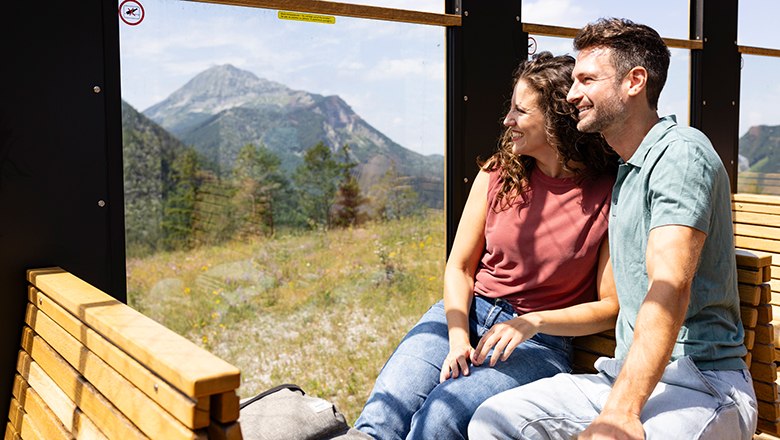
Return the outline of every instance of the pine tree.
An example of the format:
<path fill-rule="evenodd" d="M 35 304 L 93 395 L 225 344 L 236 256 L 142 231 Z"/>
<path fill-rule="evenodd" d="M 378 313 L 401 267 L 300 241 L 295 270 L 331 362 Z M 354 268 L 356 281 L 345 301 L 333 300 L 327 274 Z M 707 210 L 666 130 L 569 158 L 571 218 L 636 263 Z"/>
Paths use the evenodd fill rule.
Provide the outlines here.
<path fill-rule="evenodd" d="M 294 181 L 298 192 L 299 208 L 301 212 L 305 217 L 307 222 L 311 227 L 324 226 L 329 228 L 331 224 L 331 209 L 335 201 L 335 196 L 338 189 L 338 182 L 341 170 L 340 164 L 334 159 L 331 150 L 322 141 L 305 151 L 303 161 L 296 169 L 294 173 Z"/>
<path fill-rule="evenodd" d="M 341 169 L 342 175 L 338 190 L 338 195 L 335 207 L 334 222 L 339 227 L 354 226 L 363 222 L 366 216 L 362 211 L 361 207 L 367 202 L 366 198 L 362 196 L 359 184 L 354 172 L 357 162 L 350 157 L 350 151 L 349 146 L 345 144 L 341 150 Z"/>
<path fill-rule="evenodd" d="M 420 210 L 419 196 L 413 188 L 410 181 L 410 177 L 400 175 L 397 170 L 395 162 L 391 162 L 387 170 L 370 189 L 369 196 L 371 203 L 373 215 L 382 220 L 388 220 L 406 217 L 414 214 Z"/>
<path fill-rule="evenodd" d="M 172 161 L 170 173 L 170 180 L 166 184 L 166 195 L 163 210 L 163 218 L 162 223 L 164 247 L 168 249 L 180 249 L 190 247 L 193 243 L 193 222 L 195 211 L 196 196 L 200 183 L 200 166 L 197 152 L 191 147 L 186 149 Z"/>
<path fill-rule="evenodd" d="M 284 178 L 280 172 L 281 161 L 279 157 L 262 145 L 258 147 L 248 143 L 239 151 L 233 172 L 233 176 L 236 192 L 233 199 L 236 230 L 239 237 L 254 236 L 261 234 L 270 235 L 274 234 L 275 220 L 275 212 L 280 189 L 284 186 Z"/>

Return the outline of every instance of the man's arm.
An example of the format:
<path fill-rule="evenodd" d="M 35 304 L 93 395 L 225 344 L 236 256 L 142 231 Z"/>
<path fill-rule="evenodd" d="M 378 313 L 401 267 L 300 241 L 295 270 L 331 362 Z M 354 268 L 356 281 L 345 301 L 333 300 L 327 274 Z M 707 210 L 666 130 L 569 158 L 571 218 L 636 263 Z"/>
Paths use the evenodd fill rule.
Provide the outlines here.
<path fill-rule="evenodd" d="M 673 347 L 686 314 L 690 298 L 690 289 L 706 237 L 705 233 L 687 226 L 671 225 L 656 228 L 650 231 L 646 254 L 646 259 L 649 285 L 647 295 L 639 311 L 635 325 L 633 342 L 617 380 L 601 413 L 588 428 L 578 439 L 644 439 L 644 433 L 639 416 L 647 400 L 660 379 L 670 359 Z"/>

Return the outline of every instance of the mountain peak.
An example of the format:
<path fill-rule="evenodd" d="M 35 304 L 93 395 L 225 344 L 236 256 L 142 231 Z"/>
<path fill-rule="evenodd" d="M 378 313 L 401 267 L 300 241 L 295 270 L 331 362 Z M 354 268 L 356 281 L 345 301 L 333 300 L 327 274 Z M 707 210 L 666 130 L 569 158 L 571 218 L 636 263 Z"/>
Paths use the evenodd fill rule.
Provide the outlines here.
<path fill-rule="evenodd" d="M 157 121 L 164 120 L 170 109 L 185 109 L 191 113 L 216 114 L 223 110 L 244 105 L 270 95 L 289 92 L 288 87 L 275 82 L 259 78 L 251 72 L 240 69 L 230 64 L 226 64 L 211 67 L 198 74 L 163 101 L 147 109 L 143 113 L 152 119 Z"/>

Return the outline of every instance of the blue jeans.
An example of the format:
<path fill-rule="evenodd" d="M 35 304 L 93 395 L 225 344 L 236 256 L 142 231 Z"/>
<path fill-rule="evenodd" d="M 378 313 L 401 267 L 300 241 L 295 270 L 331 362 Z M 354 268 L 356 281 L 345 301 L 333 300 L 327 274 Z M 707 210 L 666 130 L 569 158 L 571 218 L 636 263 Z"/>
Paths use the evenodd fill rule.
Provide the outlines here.
<path fill-rule="evenodd" d="M 661 380 L 652 393 L 640 415 L 647 440 L 683 439 L 688 440 L 751 440 L 756 427 L 757 419 L 756 399 L 749 370 L 699 370 L 690 358 L 685 357 L 668 364 Z M 602 409 L 622 365 L 620 361 L 609 358 L 600 358 L 594 365 L 601 373 L 576 375 L 562 374 L 502 393 L 489 399 L 476 411 L 469 427 L 469 434 L 476 439 L 500 439 L 545 440 L 574 438 L 592 422 Z"/>
<path fill-rule="evenodd" d="M 401 342 L 380 373 L 366 404 L 354 427 L 376 439 L 466 439 L 468 423 L 477 407 L 488 398 L 498 393 L 538 379 L 570 371 L 571 338 L 539 334 L 519 345 L 508 359 L 491 368 L 486 360 L 480 367 L 470 366 L 470 374 L 439 383 L 441 366 L 449 352 L 448 330 L 443 301 L 432 306 Z M 481 337 L 495 324 L 511 319 L 516 316 L 511 305 L 503 300 L 475 296 L 469 315 L 471 343 L 474 348 Z"/>

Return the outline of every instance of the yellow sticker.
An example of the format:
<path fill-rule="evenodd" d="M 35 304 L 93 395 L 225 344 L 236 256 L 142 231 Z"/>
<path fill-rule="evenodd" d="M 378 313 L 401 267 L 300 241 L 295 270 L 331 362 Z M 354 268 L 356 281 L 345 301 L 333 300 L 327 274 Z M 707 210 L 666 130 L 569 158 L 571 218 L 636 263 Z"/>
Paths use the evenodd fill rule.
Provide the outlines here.
<path fill-rule="evenodd" d="M 322 15 L 296 12 L 284 11 L 278 11 L 278 18 L 284 20 L 289 20 L 309 22 L 317 23 L 330 24 L 335 24 L 336 20 L 335 16 Z"/>

